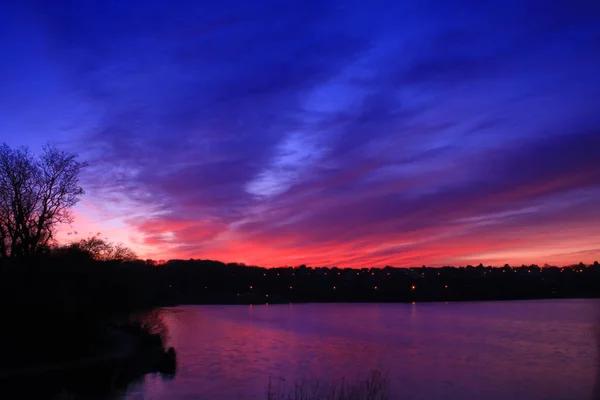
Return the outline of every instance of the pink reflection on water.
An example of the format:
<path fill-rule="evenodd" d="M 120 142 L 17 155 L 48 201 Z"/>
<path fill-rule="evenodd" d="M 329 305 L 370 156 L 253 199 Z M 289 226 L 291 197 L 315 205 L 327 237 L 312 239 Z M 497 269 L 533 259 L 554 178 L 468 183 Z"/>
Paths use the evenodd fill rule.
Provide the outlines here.
<path fill-rule="evenodd" d="M 597 300 L 563 300 L 555 301 L 499 302 L 479 303 L 303 305 L 235 306 L 191 306 L 165 310 L 172 345 L 178 350 L 178 374 L 173 381 L 159 383 L 156 378 L 148 378 L 143 384 L 132 388 L 128 398 L 140 395 L 153 399 L 214 398 L 225 399 L 264 399 L 269 379 L 281 377 L 290 385 L 301 376 L 330 380 L 356 377 L 376 368 L 388 372 L 393 393 L 404 399 L 542 399 L 571 400 L 592 398 L 596 365 L 595 322 Z"/>

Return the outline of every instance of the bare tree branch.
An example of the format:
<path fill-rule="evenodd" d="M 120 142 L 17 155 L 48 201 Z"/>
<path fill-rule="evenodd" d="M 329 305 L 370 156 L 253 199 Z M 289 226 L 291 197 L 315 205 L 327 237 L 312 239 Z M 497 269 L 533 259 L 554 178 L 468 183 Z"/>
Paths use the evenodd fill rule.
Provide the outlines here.
<path fill-rule="evenodd" d="M 88 164 L 78 161 L 75 154 L 59 150 L 50 146 L 45 146 L 41 155 L 36 158 L 26 146 L 13 149 L 4 143 L 0 148 L 0 257 L 19 257 L 32 255 L 47 247 L 53 238 L 57 224 L 72 222 L 71 209 L 80 199 L 84 192 L 80 185 L 79 175 Z"/>

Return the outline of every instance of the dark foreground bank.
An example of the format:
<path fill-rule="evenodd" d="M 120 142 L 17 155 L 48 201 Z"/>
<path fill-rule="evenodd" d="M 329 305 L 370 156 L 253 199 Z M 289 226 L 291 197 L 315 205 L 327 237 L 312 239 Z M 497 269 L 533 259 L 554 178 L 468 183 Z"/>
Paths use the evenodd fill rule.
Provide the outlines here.
<path fill-rule="evenodd" d="M 46 325 L 43 331 L 34 331 L 31 324 L 14 327 L 13 334 L 3 333 L 2 356 L 0 366 L 0 390 L 5 394 L 15 392 L 22 396 L 37 396 L 43 398 L 61 398 L 67 395 L 71 398 L 109 398 L 122 391 L 148 373 L 159 373 L 167 377 L 175 376 L 176 368 L 176 357 L 174 348 L 165 348 L 166 338 L 161 323 L 156 314 L 152 312 L 142 313 L 122 321 L 109 322 L 97 315 L 87 315 L 61 314 L 47 310 L 38 315 L 38 322 L 47 321 L 54 316 L 53 324 Z"/>

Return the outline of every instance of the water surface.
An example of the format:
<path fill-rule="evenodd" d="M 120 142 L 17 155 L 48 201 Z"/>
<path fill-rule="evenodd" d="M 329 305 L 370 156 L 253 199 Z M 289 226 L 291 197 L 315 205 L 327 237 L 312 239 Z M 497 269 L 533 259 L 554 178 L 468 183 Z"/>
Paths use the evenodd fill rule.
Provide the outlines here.
<path fill-rule="evenodd" d="M 329 304 L 238 306 L 186 306 L 164 309 L 162 313 L 170 331 L 170 343 L 178 352 L 178 372 L 173 380 L 164 380 L 156 375 L 146 376 L 143 382 L 130 386 L 125 399 L 219 399 L 224 400 L 265 399 L 269 379 L 282 378 L 285 386 L 300 378 L 333 380 L 367 374 L 372 368 L 388 372 L 393 399 L 447 399 L 592 400 L 597 371 L 598 324 L 600 304 L 599 300 L 545 300 L 536 301 L 405 304 Z"/>

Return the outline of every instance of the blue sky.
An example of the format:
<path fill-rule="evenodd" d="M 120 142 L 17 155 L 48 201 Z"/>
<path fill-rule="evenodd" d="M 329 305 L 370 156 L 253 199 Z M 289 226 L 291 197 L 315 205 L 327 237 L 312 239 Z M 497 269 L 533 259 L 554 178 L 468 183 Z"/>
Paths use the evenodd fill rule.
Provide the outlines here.
<path fill-rule="evenodd" d="M 77 210 L 77 223 L 62 230 L 84 235 L 98 231 L 134 247 L 141 255 L 157 258 L 183 257 L 210 258 L 266 265 L 298 264 L 358 266 L 489 263 L 567 263 L 600 259 L 600 157 L 600 4 L 596 1 L 509 1 L 501 2 L 451 1 L 224 1 L 211 3 L 192 1 L 107 1 L 25 1 L 3 6 L 0 19 L 0 139 L 12 145 L 29 145 L 35 150 L 47 142 L 79 153 L 91 166 L 83 179 L 87 193 Z"/>

